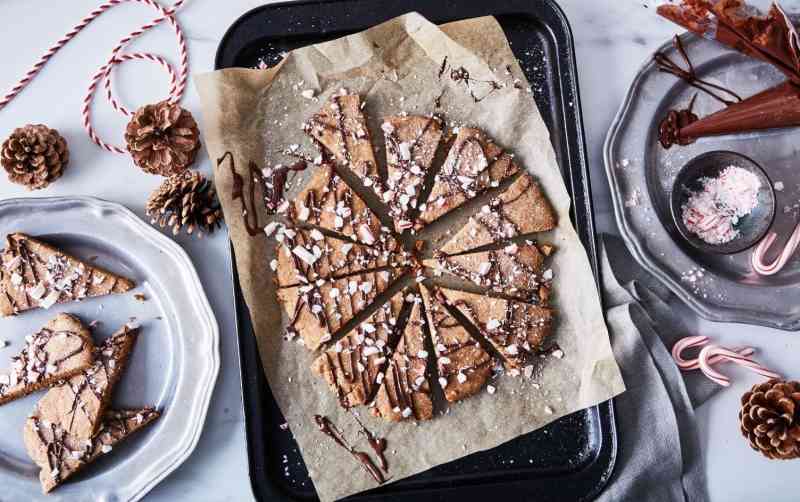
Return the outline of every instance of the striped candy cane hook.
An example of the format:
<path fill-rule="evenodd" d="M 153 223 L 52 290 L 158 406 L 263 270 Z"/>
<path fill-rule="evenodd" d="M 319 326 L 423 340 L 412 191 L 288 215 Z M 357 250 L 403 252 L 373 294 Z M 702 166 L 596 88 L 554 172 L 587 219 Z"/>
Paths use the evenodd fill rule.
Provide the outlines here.
<path fill-rule="evenodd" d="M 754 348 L 748 347 L 733 350 L 708 343 L 710 338 L 704 336 L 690 336 L 680 340 L 673 345 L 672 354 L 679 368 L 683 371 L 688 371 L 700 369 L 704 375 L 719 385 L 730 386 L 730 379 L 712 367 L 712 366 L 722 362 L 731 362 L 741 365 L 750 370 L 768 378 L 780 378 L 780 375 L 755 362 L 749 356 L 755 352 Z M 686 359 L 681 356 L 682 352 L 689 348 L 703 346 L 697 359 Z"/>
<path fill-rule="evenodd" d="M 114 67 L 122 62 L 134 60 L 148 60 L 158 63 L 167 70 L 172 85 L 168 99 L 172 102 L 178 102 L 183 97 L 188 77 L 188 51 L 183 33 L 174 15 L 186 0 L 178 0 L 167 10 L 154 0 L 109 0 L 91 12 L 44 53 L 40 58 L 18 83 L 11 88 L 0 101 L 0 111 L 8 104 L 33 80 L 52 57 L 95 19 L 113 7 L 126 2 L 135 1 L 149 6 L 158 12 L 158 17 L 121 39 L 113 49 L 110 58 L 92 77 L 87 94 L 83 101 L 82 114 L 84 128 L 92 141 L 102 148 L 115 153 L 128 153 L 124 148 L 107 143 L 100 138 L 93 127 L 91 117 L 91 107 L 98 84 L 103 79 L 107 99 L 114 109 L 129 117 L 131 112 L 117 102 L 111 91 L 111 74 Z M 178 40 L 180 61 L 180 68 L 177 74 L 164 57 L 148 53 L 139 53 L 123 54 L 123 50 L 131 41 L 165 21 L 171 26 Z"/>

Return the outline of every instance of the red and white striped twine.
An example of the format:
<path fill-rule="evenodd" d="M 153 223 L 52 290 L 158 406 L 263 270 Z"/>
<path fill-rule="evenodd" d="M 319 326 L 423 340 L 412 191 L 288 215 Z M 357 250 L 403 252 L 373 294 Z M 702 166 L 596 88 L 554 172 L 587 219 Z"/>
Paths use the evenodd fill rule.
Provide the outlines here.
<path fill-rule="evenodd" d="M 175 13 L 187 0 L 178 0 L 167 10 L 154 0 L 109 0 L 91 12 L 43 54 L 30 70 L 25 75 L 0 101 L 0 110 L 13 100 L 37 75 L 50 59 L 63 47 L 95 19 L 111 8 L 125 2 L 134 1 L 150 6 L 158 12 L 159 16 L 120 40 L 113 50 L 109 59 L 92 77 L 87 94 L 83 101 L 82 113 L 83 125 L 91 140 L 99 146 L 111 152 L 125 154 L 127 149 L 104 142 L 98 135 L 92 124 L 91 115 L 91 106 L 97 86 L 102 78 L 106 97 L 113 108 L 126 116 L 130 116 L 131 112 L 119 103 L 111 93 L 111 74 L 114 67 L 123 62 L 133 60 L 148 60 L 158 63 L 169 72 L 171 88 L 168 100 L 174 103 L 180 101 L 184 93 L 188 76 L 188 53 L 183 33 L 175 17 Z M 164 21 L 168 21 L 177 37 L 179 46 L 180 68 L 177 74 L 165 58 L 159 55 L 141 52 L 126 54 L 121 52 L 131 41 Z"/>
<path fill-rule="evenodd" d="M 749 357 L 756 351 L 752 347 L 746 347 L 732 350 L 709 343 L 709 338 L 705 336 L 690 336 L 682 339 L 675 343 L 672 349 L 672 355 L 681 370 L 688 371 L 700 369 L 704 375 L 719 385 L 730 386 L 730 378 L 716 370 L 711 366 L 723 362 L 733 362 L 767 378 L 780 378 L 779 374 L 759 364 Z M 681 354 L 686 348 L 703 347 L 696 359 L 684 359 Z"/>

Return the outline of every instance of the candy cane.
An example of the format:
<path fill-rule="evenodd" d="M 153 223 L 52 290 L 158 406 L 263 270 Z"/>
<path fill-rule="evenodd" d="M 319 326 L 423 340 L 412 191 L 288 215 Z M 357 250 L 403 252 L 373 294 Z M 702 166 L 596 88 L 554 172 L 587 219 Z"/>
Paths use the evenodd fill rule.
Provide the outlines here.
<path fill-rule="evenodd" d="M 730 378 L 713 369 L 709 359 L 715 356 L 720 356 L 727 359 L 769 379 L 782 377 L 780 375 L 760 365 L 749 358 L 741 356 L 737 353 L 725 348 L 712 345 L 708 345 L 702 349 L 698 357 L 700 368 L 707 377 L 719 384 L 726 387 L 730 385 Z"/>
<path fill-rule="evenodd" d="M 756 273 L 763 275 L 773 275 L 780 271 L 786 264 L 797 249 L 800 244 L 800 223 L 795 228 L 788 241 L 775 260 L 770 263 L 765 263 L 766 254 L 777 237 L 776 233 L 772 232 L 765 237 L 752 252 L 751 259 L 751 266 Z"/>
<path fill-rule="evenodd" d="M 83 101 L 82 114 L 84 128 L 92 141 L 109 152 L 126 153 L 124 148 L 107 143 L 98 136 L 92 124 L 91 115 L 91 106 L 98 83 L 103 79 L 107 99 L 113 108 L 129 117 L 130 111 L 118 103 L 111 93 L 111 73 L 114 67 L 123 62 L 133 60 L 148 60 L 158 63 L 167 70 L 171 81 L 171 88 L 168 100 L 172 102 L 180 101 L 184 93 L 188 76 L 188 51 L 183 33 L 174 15 L 186 0 L 178 0 L 167 10 L 154 0 L 109 0 L 91 12 L 44 53 L 40 58 L 18 83 L 8 91 L 0 101 L 0 110 L 13 100 L 37 75 L 53 56 L 95 19 L 111 8 L 125 2 L 134 1 L 150 6 L 158 12 L 159 16 L 122 39 L 118 43 L 114 48 L 109 59 L 92 77 L 87 94 Z M 161 56 L 148 53 L 121 54 L 121 52 L 131 41 L 164 21 L 170 24 L 178 40 L 180 59 L 180 69 L 177 74 L 166 60 Z"/>
<path fill-rule="evenodd" d="M 750 370 L 768 378 L 780 378 L 780 375 L 757 363 L 748 357 L 756 351 L 752 347 L 746 347 L 732 350 L 715 345 L 708 345 L 709 338 L 705 336 L 690 336 L 680 340 L 673 345 L 672 355 L 680 369 L 684 371 L 699 369 L 711 380 L 723 386 L 730 386 L 730 378 L 715 370 L 712 366 L 722 362 L 732 362 L 743 366 Z M 681 354 L 687 348 L 703 346 L 697 359 L 684 359 Z"/>

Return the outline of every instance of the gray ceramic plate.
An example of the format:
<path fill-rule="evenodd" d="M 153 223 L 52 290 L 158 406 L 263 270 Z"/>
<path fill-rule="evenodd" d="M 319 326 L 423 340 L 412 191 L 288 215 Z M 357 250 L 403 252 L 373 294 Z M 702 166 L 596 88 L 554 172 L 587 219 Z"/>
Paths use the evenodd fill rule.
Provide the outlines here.
<path fill-rule="evenodd" d="M 0 366 L 6 367 L 9 358 L 20 350 L 26 334 L 35 331 L 59 311 L 76 314 L 86 322 L 97 320 L 101 323 L 94 331 L 96 339 L 103 339 L 133 316 L 142 325 L 142 331 L 128 368 L 115 392 L 114 406 L 133 408 L 152 404 L 163 411 L 163 416 L 147 429 L 138 434 L 48 496 L 42 495 L 38 480 L 38 470 L 26 455 L 21 436 L 23 423 L 42 393 L 36 394 L 0 407 L 0 501 L 133 501 L 141 498 L 188 457 L 199 439 L 219 368 L 218 326 L 195 270 L 186 253 L 173 241 L 120 205 L 87 197 L 0 200 L 0 240 L 9 232 L 20 231 L 38 236 L 82 258 L 97 257 L 94 263 L 134 279 L 138 286 L 133 292 L 55 306 L 46 311 L 32 311 L 15 317 L 0 319 L 0 338 L 11 343 L 0 351 Z M 146 302 L 134 300 L 134 292 L 146 294 Z"/>
<path fill-rule="evenodd" d="M 753 273 L 749 263 L 751 250 L 729 255 L 703 253 L 681 238 L 670 216 L 670 195 L 676 174 L 685 163 L 699 154 L 715 150 L 735 151 L 752 159 L 762 166 L 772 181 L 783 185 L 783 189 L 775 192 L 777 200 L 776 215 L 772 227 L 780 236 L 776 248 L 780 247 L 791 232 L 800 214 L 800 166 L 797 162 L 800 136 L 796 128 L 767 131 L 702 139 L 691 145 L 664 150 L 657 141 L 658 123 L 669 108 L 685 108 L 695 90 L 672 75 L 658 72 L 652 61 L 648 61 L 639 72 L 611 128 L 604 147 L 605 166 L 611 187 L 618 226 L 632 254 L 643 267 L 655 275 L 703 317 L 717 321 L 743 322 L 793 330 L 800 328 L 800 253 L 777 275 L 763 278 Z M 700 76 L 730 88 L 743 96 L 748 96 L 784 80 L 779 72 L 767 64 L 755 61 L 713 42 L 685 34 L 682 40 Z M 698 94 L 695 111 L 701 118 L 722 106 L 706 95 Z M 660 48 L 677 62 L 682 62 L 670 42 Z"/>

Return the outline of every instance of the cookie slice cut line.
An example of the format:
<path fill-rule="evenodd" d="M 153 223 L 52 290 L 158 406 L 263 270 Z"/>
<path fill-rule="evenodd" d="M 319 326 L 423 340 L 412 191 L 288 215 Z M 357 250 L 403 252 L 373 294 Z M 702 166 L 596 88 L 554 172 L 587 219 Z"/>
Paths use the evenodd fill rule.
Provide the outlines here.
<path fill-rule="evenodd" d="M 507 153 L 482 131 L 476 128 L 460 127 L 441 169 L 434 178 L 434 183 L 426 202 L 420 208 L 420 213 L 415 227 L 420 228 L 431 223 L 491 189 L 499 187 L 501 182 L 520 172 L 520 168 L 513 159 L 513 154 Z"/>
<path fill-rule="evenodd" d="M 450 306 L 458 310 L 481 336 L 485 338 L 497 351 L 512 376 L 518 376 L 521 370 L 540 350 L 545 340 L 551 335 L 554 326 L 555 310 L 523 302 L 493 297 L 451 289 L 441 288 L 440 291 Z"/>
<path fill-rule="evenodd" d="M 317 170 L 300 193 L 290 202 L 288 214 L 289 221 L 296 226 L 313 226 L 340 236 L 369 245 L 385 240 L 389 229 L 383 226 L 379 217 L 347 182 L 339 175 L 331 164 L 322 164 Z M 270 236 L 276 222 L 267 225 L 265 232 Z"/>
<path fill-rule="evenodd" d="M 280 288 L 311 284 L 318 280 L 327 280 L 343 278 L 359 274 L 379 271 L 390 268 L 400 268 L 416 265 L 416 260 L 412 255 L 401 248 L 397 242 L 383 243 L 371 246 L 327 235 L 316 229 L 294 228 L 279 225 L 273 235 L 278 244 L 276 251 L 277 257 L 270 262 L 276 284 Z"/>
<path fill-rule="evenodd" d="M 431 289 L 421 284 L 421 289 L 436 359 L 436 369 L 439 383 L 448 402 L 456 402 L 479 393 L 489 380 L 496 361 L 483 347 L 481 343 L 467 329 L 448 309 L 446 300 L 435 286 Z"/>
<path fill-rule="evenodd" d="M 507 243 L 516 238 L 551 230 L 556 226 L 557 218 L 555 212 L 538 184 L 531 175 L 525 173 L 517 178 L 506 190 L 478 210 L 457 233 L 441 247 L 440 251 L 449 255 L 456 255 L 474 251 L 491 244 L 500 245 Z"/>
<path fill-rule="evenodd" d="M 324 378 L 332 391 L 336 393 L 340 406 L 346 409 L 365 404 L 373 399 L 380 386 L 387 363 L 397 342 L 400 319 L 405 308 L 403 291 L 399 291 L 380 306 L 366 318 L 318 356 L 312 364 L 312 371 Z"/>
<path fill-rule="evenodd" d="M 365 311 L 370 311 L 376 300 L 380 295 L 394 287 L 406 272 L 406 269 L 387 269 L 382 271 L 359 274 L 345 278 L 329 280 L 319 280 L 312 284 L 278 289 L 277 294 L 287 320 L 284 337 L 287 341 L 294 340 L 313 351 L 332 341 L 346 325 Z"/>
<path fill-rule="evenodd" d="M 430 340 L 426 330 L 421 295 L 413 293 L 406 293 L 406 302 L 410 307 L 410 311 L 393 354 L 384 373 L 381 385 L 371 407 L 372 414 L 394 422 L 411 419 L 426 420 L 433 418 L 433 402 L 431 398 L 431 387 L 428 379 L 430 358 L 425 342 Z"/>

